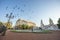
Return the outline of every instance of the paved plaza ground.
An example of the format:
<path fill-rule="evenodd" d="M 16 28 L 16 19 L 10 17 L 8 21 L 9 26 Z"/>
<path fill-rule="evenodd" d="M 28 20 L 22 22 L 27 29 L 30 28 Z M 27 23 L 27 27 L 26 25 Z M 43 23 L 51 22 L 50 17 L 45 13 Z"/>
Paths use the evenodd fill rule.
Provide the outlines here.
<path fill-rule="evenodd" d="M 46 33 L 48 34 L 40 33 L 18 33 L 10 32 L 8 29 L 5 36 L 0 36 L 0 40 L 60 40 L 60 31 L 52 31 L 52 33 Z"/>

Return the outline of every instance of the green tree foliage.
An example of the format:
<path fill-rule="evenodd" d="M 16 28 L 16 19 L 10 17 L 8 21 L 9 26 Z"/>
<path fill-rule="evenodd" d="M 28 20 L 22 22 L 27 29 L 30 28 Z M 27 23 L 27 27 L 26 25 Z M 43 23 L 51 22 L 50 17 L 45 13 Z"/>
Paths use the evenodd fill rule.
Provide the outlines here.
<path fill-rule="evenodd" d="M 21 24 L 22 29 L 26 29 L 23 27 L 25 27 L 24 23 L 22 26 Z"/>
<path fill-rule="evenodd" d="M 4 25 L 2 24 L 4 23 L 0 22 L 0 26 Z"/>
<path fill-rule="evenodd" d="M 2 36 L 4 36 L 6 32 L 7 29 L 6 29 L 5 25 L 2 24 L 4 23 L 0 22 L 0 32 Z"/>
<path fill-rule="evenodd" d="M 58 23 L 58 25 L 57 23 L 59 30 L 60 28 L 60 19 L 59 17 Z"/>
<path fill-rule="evenodd" d="M 12 28 L 12 24 L 10 22 L 6 22 L 5 25 L 8 29 L 11 29 Z"/>
<path fill-rule="evenodd" d="M 28 26 L 27 24 L 24 24 L 16 26 L 17 29 L 32 29 L 32 26 Z"/>
<path fill-rule="evenodd" d="M 29 26 L 25 24 L 24 24 L 20 26 L 22 27 L 20 28 L 24 29 L 28 29 Z"/>

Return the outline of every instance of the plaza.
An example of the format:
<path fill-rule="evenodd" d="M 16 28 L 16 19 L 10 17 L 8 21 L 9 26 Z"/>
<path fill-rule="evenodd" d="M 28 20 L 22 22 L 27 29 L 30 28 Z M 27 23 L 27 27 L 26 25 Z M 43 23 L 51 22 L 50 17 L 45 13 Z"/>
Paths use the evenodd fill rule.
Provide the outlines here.
<path fill-rule="evenodd" d="M 4 36 L 0 36 L 0 40 L 60 40 L 60 31 L 56 30 L 58 31 L 50 31 L 53 33 L 48 33 L 46 34 L 42 33 L 44 34 L 40 33 L 18 33 L 10 32 L 10 30 L 7 30 L 6 35 Z"/>

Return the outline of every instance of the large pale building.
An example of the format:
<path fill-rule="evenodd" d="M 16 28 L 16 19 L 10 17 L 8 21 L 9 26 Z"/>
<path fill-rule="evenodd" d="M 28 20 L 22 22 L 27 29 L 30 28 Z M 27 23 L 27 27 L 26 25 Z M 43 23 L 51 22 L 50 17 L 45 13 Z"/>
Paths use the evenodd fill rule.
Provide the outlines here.
<path fill-rule="evenodd" d="M 19 19 L 16 21 L 16 26 L 26 24 L 26 25 L 35 27 L 37 25 L 35 23 L 27 20 Z"/>

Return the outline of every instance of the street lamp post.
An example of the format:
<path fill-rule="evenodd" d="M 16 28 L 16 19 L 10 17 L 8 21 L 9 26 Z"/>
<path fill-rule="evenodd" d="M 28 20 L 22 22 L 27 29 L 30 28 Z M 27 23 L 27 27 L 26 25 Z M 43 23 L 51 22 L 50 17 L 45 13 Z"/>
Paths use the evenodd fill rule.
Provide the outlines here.
<path fill-rule="evenodd" d="M 14 18 L 14 15 L 11 15 L 14 13 L 10 13 L 10 15 L 8 14 L 6 14 L 7 19 L 8 17 L 8 22 L 10 22 L 10 20 Z"/>
<path fill-rule="evenodd" d="M 6 14 L 7 19 L 8 17 L 7 25 L 6 25 L 9 30 L 11 28 L 7 26 L 10 25 L 10 20 L 14 18 L 14 15 L 11 15 L 14 13 L 10 13 L 10 15 L 8 14 Z"/>

